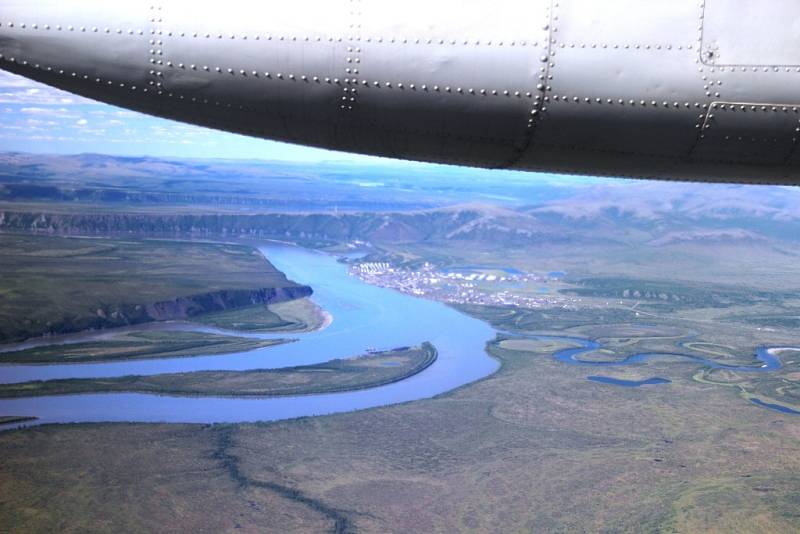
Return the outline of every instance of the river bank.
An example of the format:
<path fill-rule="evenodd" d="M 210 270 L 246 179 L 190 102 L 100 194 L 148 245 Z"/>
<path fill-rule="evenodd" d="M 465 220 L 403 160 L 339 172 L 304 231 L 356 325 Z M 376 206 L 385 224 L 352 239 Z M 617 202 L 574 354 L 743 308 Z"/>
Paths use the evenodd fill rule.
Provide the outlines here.
<path fill-rule="evenodd" d="M 138 421 L 147 422 L 197 422 L 201 423 L 263 421 L 349 411 L 431 397 L 476 380 L 494 372 L 499 364 L 484 351 L 485 343 L 494 337 L 494 331 L 485 323 L 439 303 L 418 299 L 380 288 L 366 285 L 347 274 L 346 267 L 327 254 L 289 246 L 270 245 L 260 248 L 265 257 L 289 278 L 314 287 L 314 302 L 334 318 L 325 329 L 292 335 L 298 342 L 237 354 L 86 364 L 36 366 L 12 365 L 0 367 L 0 382 L 7 384 L 44 380 L 79 378 L 86 379 L 114 378 L 128 375 L 148 376 L 178 373 L 275 369 L 319 364 L 364 353 L 420 344 L 427 339 L 439 350 L 437 360 L 417 374 L 400 381 L 368 389 L 341 393 L 263 398 L 172 397 L 143 393 L 102 393 L 7 399 L 0 401 L 0 412 L 40 416 L 39 423 Z M 244 333 L 246 337 L 260 340 L 280 338 L 281 333 Z M 216 328 L 185 325 L 189 329 L 219 333 Z"/>
<path fill-rule="evenodd" d="M 384 352 L 312 365 L 269 370 L 233 371 L 203 371 L 147 376 L 129 376 L 99 379 L 73 379 L 42 381 L 0 385 L 0 398 L 12 398 L 120 392 L 192 397 L 204 396 L 223 397 L 266 397 L 308 395 L 353 391 L 372 388 L 402 381 L 423 371 L 436 361 L 437 352 L 434 346 L 427 342 L 418 347 L 400 348 Z"/>

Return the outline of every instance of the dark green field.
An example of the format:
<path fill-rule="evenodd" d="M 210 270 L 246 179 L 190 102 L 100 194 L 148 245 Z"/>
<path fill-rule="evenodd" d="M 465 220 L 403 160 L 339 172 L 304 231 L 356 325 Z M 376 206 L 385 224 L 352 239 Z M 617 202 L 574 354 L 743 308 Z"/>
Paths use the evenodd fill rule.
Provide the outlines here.
<path fill-rule="evenodd" d="M 236 371 L 207 371 L 141 376 L 127 376 L 112 378 L 52 380 L 0 385 L 0 398 L 7 398 L 85 393 L 129 392 L 162 394 L 182 396 L 257 396 L 261 397 L 331 393 L 369 388 L 400 381 L 424 370 L 436 361 L 437 351 L 431 344 L 425 343 L 420 347 L 399 349 L 356 358 L 335 360 L 320 364 L 268 370 Z"/>
<path fill-rule="evenodd" d="M 114 335 L 109 339 L 91 342 L 62 345 L 50 345 L 18 351 L 0 352 L 0 363 L 13 364 L 33 364 L 105 362 L 120 360 L 173 358 L 203 355 L 214 355 L 249 351 L 289 342 L 289 340 L 263 340 L 196 332 L 164 331 L 135 331 Z"/>
<path fill-rule="evenodd" d="M 59 333 L 79 331 L 87 328 L 116 326 L 153 320 L 147 309 L 149 304 L 223 291 L 292 287 L 297 286 L 288 280 L 252 248 L 243 246 L 165 241 L 110 239 L 84 239 L 0 234 L 0 342 L 19 340 L 52 332 Z"/>

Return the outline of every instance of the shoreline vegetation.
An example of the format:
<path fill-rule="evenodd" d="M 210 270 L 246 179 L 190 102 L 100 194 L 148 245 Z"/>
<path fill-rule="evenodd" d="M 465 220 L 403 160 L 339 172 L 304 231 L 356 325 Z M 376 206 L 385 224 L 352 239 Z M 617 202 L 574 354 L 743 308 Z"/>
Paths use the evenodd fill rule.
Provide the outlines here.
<path fill-rule="evenodd" d="M 242 371 L 206 371 L 162 374 L 147 376 L 127 376 L 110 378 L 64 379 L 0 385 L 0 398 L 7 398 L 96 393 L 146 393 L 179 396 L 273 397 L 333 393 L 373 388 L 401 381 L 422 372 L 436 361 L 438 354 L 433 344 L 426 342 L 417 347 L 404 347 L 347 359 L 340 359 L 318 364 L 285 368 Z"/>
<path fill-rule="evenodd" d="M 223 355 L 227 354 L 250 351 L 296 341 L 289 338 L 269 340 L 261 340 L 237 336 L 236 333 L 306 333 L 324 330 L 333 322 L 333 316 L 307 297 L 270 305 L 256 305 L 198 317 L 186 323 L 191 325 L 208 326 L 231 331 L 227 333 L 196 332 L 180 329 L 146 330 L 147 325 L 141 325 L 141 330 L 124 327 L 117 329 L 86 330 L 68 334 L 28 339 L 24 342 L 0 346 L 0 365 L 7 364 L 43 365 L 71 363 L 100 363 L 113 361 Z M 95 334 L 99 339 L 83 342 L 70 342 L 73 338 Z M 32 347 L 13 349 L 32 342 L 36 344 Z"/>
<path fill-rule="evenodd" d="M 264 306 L 260 304 L 206 314 L 193 318 L 191 322 L 206 326 L 234 331 L 252 333 L 278 333 L 282 332 L 303 333 L 321 330 L 330 325 L 333 319 L 331 315 L 307 297 Z"/>
<path fill-rule="evenodd" d="M 134 331 L 114 335 L 110 338 L 99 339 L 85 342 L 65 344 L 52 344 L 16 351 L 0 352 L 0 364 L 25 365 L 41 365 L 83 363 L 98 363 L 131 360 L 158 359 L 222 355 L 256 350 L 292 342 L 292 339 L 270 339 L 266 340 L 198 332 L 168 331 Z"/>

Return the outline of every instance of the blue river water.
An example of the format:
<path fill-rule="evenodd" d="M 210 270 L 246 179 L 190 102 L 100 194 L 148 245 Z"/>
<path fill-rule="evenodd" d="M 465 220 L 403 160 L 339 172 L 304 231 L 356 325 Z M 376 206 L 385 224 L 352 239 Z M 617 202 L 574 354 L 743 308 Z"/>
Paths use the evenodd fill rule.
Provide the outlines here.
<path fill-rule="evenodd" d="M 639 387 L 647 385 L 655 385 L 671 383 L 671 380 L 660 377 L 654 377 L 642 380 L 627 380 L 604 376 L 590 376 L 586 378 L 590 381 L 624 387 Z"/>
<path fill-rule="evenodd" d="M 211 370 L 239 370 L 276 368 L 317 363 L 362 354 L 371 349 L 387 349 L 430 341 L 437 347 L 439 355 L 435 363 L 422 372 L 401 382 L 365 390 L 332 394 L 271 398 L 178 397 L 143 394 L 89 394 L 0 400 L 0 414 L 39 417 L 38 423 L 69 422 L 113 422 L 117 421 L 210 423 L 264 421 L 349 411 L 431 397 L 484 377 L 496 371 L 499 364 L 485 353 L 485 343 L 495 337 L 495 331 L 484 322 L 467 316 L 441 303 L 412 297 L 390 290 L 366 284 L 347 274 L 346 267 L 328 255 L 290 246 L 271 245 L 260 248 L 265 256 L 291 279 L 312 286 L 314 301 L 333 316 L 333 323 L 322 331 L 300 334 L 251 335 L 260 338 L 296 338 L 297 342 L 239 354 L 107 363 L 52 365 L 0 365 L 0 383 L 75 377 L 103 377 Z M 108 333 L 72 337 L 68 342 L 81 342 Z"/>
<path fill-rule="evenodd" d="M 642 363 L 654 358 L 672 357 L 686 360 L 697 363 L 710 368 L 723 369 L 746 373 L 755 372 L 768 372 L 780 369 L 782 365 L 780 359 L 769 352 L 769 347 L 757 347 L 755 357 L 761 363 L 757 365 L 729 365 L 713 361 L 696 355 L 677 353 L 641 353 L 632 355 L 620 360 L 611 362 L 601 361 L 582 360 L 580 356 L 603 348 L 602 344 L 593 340 L 575 337 L 536 335 L 525 336 L 515 333 L 505 333 L 507 335 L 534 339 L 564 342 L 578 346 L 557 351 L 552 356 L 557 360 L 566 364 L 593 367 L 609 367 L 629 365 L 635 363 Z M 640 381 L 619 379 L 605 376 L 588 376 L 587 380 L 623 387 L 639 387 L 643 385 L 653 385 L 671 383 L 667 378 L 655 377 Z M 800 415 L 799 411 L 778 404 L 765 402 L 758 399 L 751 399 L 752 403 L 760 407 L 787 414 Z"/>
<path fill-rule="evenodd" d="M 800 415 L 800 411 L 795 410 L 779 404 L 772 403 L 768 403 L 756 398 L 750 399 L 753 404 L 783 413 L 794 415 Z"/>
<path fill-rule="evenodd" d="M 756 357 L 761 365 L 747 365 L 743 366 L 722 364 L 712 360 L 691 354 L 675 353 L 641 353 L 628 356 L 624 359 L 613 361 L 600 361 L 582 360 L 580 356 L 604 348 L 601 343 L 589 339 L 574 337 L 539 335 L 521 335 L 517 333 L 506 333 L 506 335 L 546 341 L 558 341 L 579 346 L 560 350 L 554 353 L 553 357 L 560 362 L 572 365 L 579 365 L 593 367 L 613 367 L 645 362 L 649 359 L 671 357 L 689 360 L 711 368 L 725 369 L 743 372 L 766 372 L 780 369 L 781 365 L 780 358 L 769 353 L 769 347 L 759 347 L 756 351 Z"/>
<path fill-rule="evenodd" d="M 416 298 L 383 288 L 368 285 L 347 274 L 346 267 L 329 255 L 291 246 L 270 245 L 260 248 L 265 256 L 291 279 L 314 287 L 314 300 L 334 317 L 332 324 L 320 331 L 298 334 L 237 334 L 262 339 L 295 338 L 293 343 L 238 354 L 102 363 L 54 365 L 0 365 L 0 383 L 15 383 L 36 380 L 143 375 L 209 370 L 240 370 L 277 368 L 318 363 L 362 354 L 371 349 L 387 349 L 430 341 L 438 348 L 438 360 L 421 373 L 397 383 L 365 390 L 332 394 L 269 398 L 181 397 L 129 393 L 68 395 L 0 400 L 0 414 L 38 417 L 37 423 L 102 422 L 145 422 L 208 423 L 265 421 L 343 412 L 428 398 L 482 378 L 496 371 L 499 364 L 485 353 L 485 344 L 498 333 L 485 323 L 465 315 L 441 303 Z M 596 362 L 581 360 L 579 356 L 603 347 L 596 341 L 574 337 L 531 335 L 524 338 L 561 341 L 577 346 L 556 352 L 552 357 L 566 364 L 599 367 L 632 364 L 663 356 L 684 358 L 705 366 L 749 372 L 764 372 L 781 368 L 780 360 L 763 347 L 756 352 L 761 366 L 729 366 L 688 354 L 636 354 L 617 362 Z M 155 329 L 226 332 L 222 330 L 181 323 L 166 324 L 159 323 L 147 327 Z M 110 331 L 65 336 L 60 343 L 74 343 L 111 336 Z M 16 349 L 54 342 L 50 340 L 19 344 Z"/>

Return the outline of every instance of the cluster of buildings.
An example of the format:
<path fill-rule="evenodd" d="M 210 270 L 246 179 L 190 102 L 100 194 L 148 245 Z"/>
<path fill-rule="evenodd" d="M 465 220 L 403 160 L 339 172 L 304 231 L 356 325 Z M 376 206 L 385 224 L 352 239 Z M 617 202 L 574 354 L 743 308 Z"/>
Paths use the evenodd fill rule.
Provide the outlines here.
<path fill-rule="evenodd" d="M 350 265 L 350 274 L 370 284 L 397 290 L 404 293 L 449 303 L 510 306 L 529 308 L 544 308 L 561 307 L 567 309 L 576 308 L 580 298 L 545 292 L 548 288 L 534 288 L 530 284 L 544 284 L 549 278 L 529 273 L 508 273 L 498 274 L 489 272 L 461 271 L 440 271 L 428 262 L 417 269 L 400 268 L 394 267 L 389 262 L 363 262 Z"/>

